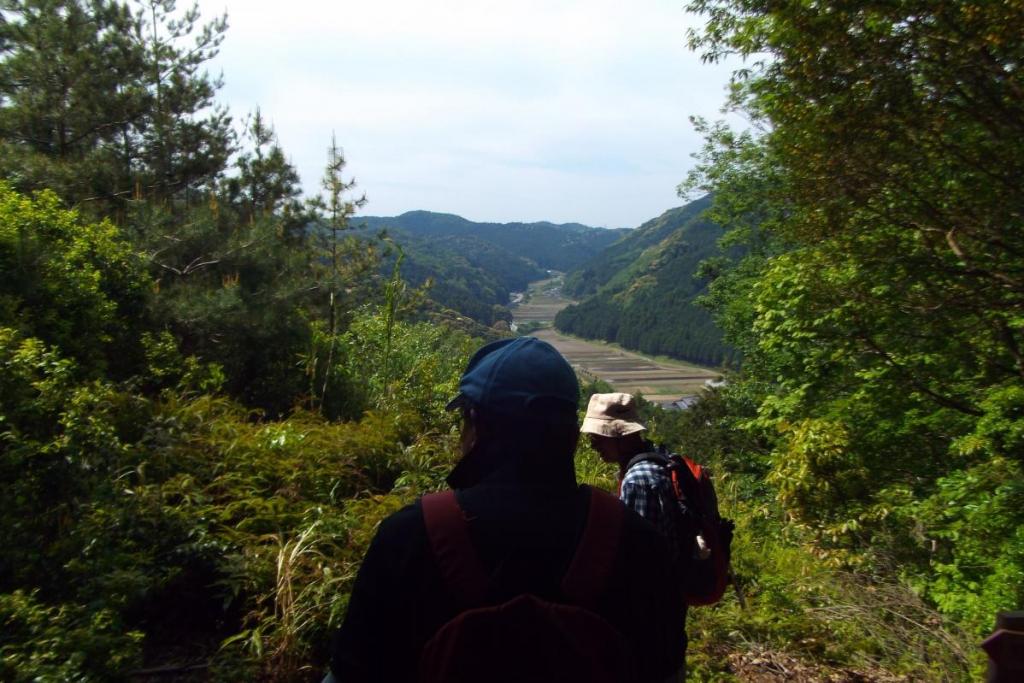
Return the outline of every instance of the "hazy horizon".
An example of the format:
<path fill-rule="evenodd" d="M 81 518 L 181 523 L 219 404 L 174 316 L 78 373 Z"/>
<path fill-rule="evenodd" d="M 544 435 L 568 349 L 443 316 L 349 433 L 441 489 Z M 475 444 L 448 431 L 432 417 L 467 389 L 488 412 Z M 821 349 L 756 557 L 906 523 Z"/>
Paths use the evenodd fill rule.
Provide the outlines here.
<path fill-rule="evenodd" d="M 577 221 L 554 221 L 542 219 L 533 221 L 511 220 L 489 221 L 491 220 L 478 221 L 451 211 L 416 209 L 409 209 L 399 213 L 383 215 L 369 211 L 361 211 L 353 216 L 352 220 L 357 222 L 362 218 L 371 218 L 380 219 L 397 218 L 409 213 L 425 212 L 433 214 L 453 216 L 473 223 L 484 224 L 497 224 L 504 225 L 549 223 L 557 226 L 572 225 L 580 225 L 597 229 L 633 229 L 640 226 L 605 226 L 591 225 Z M 680 204 L 685 204 L 685 200 L 680 200 Z"/>

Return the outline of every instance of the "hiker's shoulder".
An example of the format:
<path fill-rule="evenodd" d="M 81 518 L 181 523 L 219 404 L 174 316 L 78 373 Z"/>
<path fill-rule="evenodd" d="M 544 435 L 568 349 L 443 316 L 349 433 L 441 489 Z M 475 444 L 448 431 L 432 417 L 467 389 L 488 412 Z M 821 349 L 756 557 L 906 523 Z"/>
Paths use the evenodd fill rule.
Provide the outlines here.
<path fill-rule="evenodd" d="M 374 544 L 388 547 L 407 544 L 411 539 L 426 537 L 426 528 L 422 511 L 421 499 L 417 500 L 393 512 L 380 521 L 374 537 Z"/>
<path fill-rule="evenodd" d="M 625 507 L 622 531 L 618 541 L 619 547 L 618 555 L 620 567 L 625 567 L 625 573 L 632 575 L 637 567 L 658 567 L 669 564 L 671 553 L 666 538 L 651 521 L 645 518 L 629 507 Z"/>
<path fill-rule="evenodd" d="M 664 540 L 654 524 L 620 496 L 618 502 L 622 517 L 621 535 L 619 539 L 625 546 L 633 546 L 637 544 L 646 546 L 652 543 L 660 545 Z"/>
<path fill-rule="evenodd" d="M 622 485 L 644 485 L 648 486 L 657 485 L 665 478 L 665 466 L 660 454 L 651 453 L 639 455 L 628 468 L 622 480 Z"/>

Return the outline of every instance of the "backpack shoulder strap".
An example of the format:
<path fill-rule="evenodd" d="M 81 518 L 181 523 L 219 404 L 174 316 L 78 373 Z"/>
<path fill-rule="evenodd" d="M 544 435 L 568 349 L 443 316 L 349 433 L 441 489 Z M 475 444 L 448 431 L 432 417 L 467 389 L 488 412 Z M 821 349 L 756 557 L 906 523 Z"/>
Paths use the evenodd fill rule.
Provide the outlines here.
<path fill-rule="evenodd" d="M 624 521 L 625 509 L 618 499 L 603 491 L 586 486 L 590 493 L 589 509 L 586 524 L 575 554 L 562 581 L 562 590 L 565 596 L 574 603 L 582 606 L 593 607 L 604 593 L 609 582 L 618 551 Z"/>
<path fill-rule="evenodd" d="M 670 456 L 664 453 L 655 451 L 638 454 L 628 461 L 626 469 L 628 470 L 638 463 L 647 461 L 654 462 L 666 468 L 671 462 Z"/>
<path fill-rule="evenodd" d="M 707 470 L 702 466 L 687 456 L 679 456 L 680 458 L 690 470 L 696 480 L 700 481 L 702 477 Z"/>
<path fill-rule="evenodd" d="M 431 548 L 442 579 L 460 604 L 464 607 L 475 606 L 483 601 L 488 588 L 489 578 L 470 538 L 467 519 L 458 504 L 454 491 L 449 490 L 423 496 L 421 502 L 424 520 Z"/>

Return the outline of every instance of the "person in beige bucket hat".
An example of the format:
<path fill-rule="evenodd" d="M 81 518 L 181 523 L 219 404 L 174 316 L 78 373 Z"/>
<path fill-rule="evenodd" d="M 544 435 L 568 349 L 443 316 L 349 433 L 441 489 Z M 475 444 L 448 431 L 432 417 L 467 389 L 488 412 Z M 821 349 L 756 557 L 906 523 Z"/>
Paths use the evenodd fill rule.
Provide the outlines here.
<path fill-rule="evenodd" d="M 592 394 L 580 431 L 589 436 L 590 444 L 603 461 L 618 465 L 619 496 L 624 505 L 649 521 L 668 539 L 677 538 L 676 517 L 672 512 L 676 504 L 672 482 L 666 470 L 648 457 L 655 452 L 668 453 L 665 449 L 657 447 L 643 436 L 647 428 L 640 420 L 635 397 L 625 392 Z M 685 631 L 680 634 L 680 643 L 684 658 L 684 664 L 678 675 L 678 681 L 685 680 L 685 663 L 686 638 Z"/>
<path fill-rule="evenodd" d="M 581 428 L 582 433 L 608 437 L 621 437 L 643 431 L 647 428 L 640 422 L 634 397 L 626 393 L 606 393 L 592 395 L 588 405 L 588 409 Z"/>
<path fill-rule="evenodd" d="M 588 434 L 591 446 L 605 462 L 617 464 L 619 468 L 620 487 L 625 484 L 628 466 L 630 462 L 635 456 L 648 451 L 654 450 L 654 446 L 644 438 L 645 426 L 640 420 L 635 398 L 627 393 L 616 392 L 593 394 L 590 399 L 587 412 L 580 429 L 581 433 Z M 643 516 L 648 517 L 642 510 L 636 510 Z"/>

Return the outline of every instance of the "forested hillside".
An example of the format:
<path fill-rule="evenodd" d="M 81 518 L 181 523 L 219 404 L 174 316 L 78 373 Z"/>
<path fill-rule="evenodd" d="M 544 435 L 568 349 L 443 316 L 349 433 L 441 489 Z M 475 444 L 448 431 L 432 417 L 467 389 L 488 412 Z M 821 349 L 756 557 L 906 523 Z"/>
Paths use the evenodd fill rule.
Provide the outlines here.
<path fill-rule="evenodd" d="M 545 277 L 546 271 L 539 268 L 535 263 L 471 234 L 433 237 L 420 237 L 402 230 L 390 230 L 386 233 L 400 246 L 403 256 L 399 269 L 403 280 L 416 287 L 425 286 L 425 294 L 440 306 L 469 317 L 483 325 L 490 326 L 499 321 L 511 321 L 511 314 L 507 306 L 512 291 L 525 291 L 529 282 Z M 385 258 L 382 264 L 383 272 L 390 272 L 395 258 Z"/>
<path fill-rule="evenodd" d="M 690 203 L 683 207 L 667 211 L 659 217 L 646 222 L 638 228 L 627 233 L 618 241 L 590 258 L 578 268 L 568 273 L 562 290 L 571 297 L 580 298 L 592 295 L 607 287 L 623 288 L 623 284 L 630 281 L 633 272 L 649 264 L 658 246 L 664 241 L 689 225 L 692 220 L 698 218 L 710 204 L 709 198 L 705 198 Z M 708 239 L 706 235 L 697 235 L 699 249 L 706 252 L 715 248 L 715 236 Z M 643 257 L 645 261 L 641 264 L 635 263 Z"/>
<path fill-rule="evenodd" d="M 556 328 L 571 334 L 613 342 L 647 353 L 667 355 L 706 365 L 731 364 L 738 355 L 723 342 L 721 332 L 708 310 L 698 304 L 698 297 L 706 291 L 707 280 L 701 273 L 701 264 L 722 255 L 717 243 L 724 233 L 720 226 L 704 218 L 704 212 L 710 205 L 710 198 L 704 198 L 667 212 L 633 231 L 566 276 L 564 292 L 583 300 L 562 310 L 555 319 Z"/>
<path fill-rule="evenodd" d="M 492 244 L 516 256 L 530 260 L 540 268 L 565 272 L 574 269 L 629 232 L 625 229 L 607 229 L 590 227 L 579 224 L 554 224 L 546 222 L 528 223 L 480 223 L 469 221 L 456 215 L 419 211 L 413 211 L 394 217 L 379 217 L 359 216 L 353 222 L 374 229 L 388 228 L 397 229 L 415 236 L 433 239 L 439 238 L 472 237 Z"/>
<path fill-rule="evenodd" d="M 403 254 L 400 270 L 402 277 L 413 286 L 425 288 L 426 295 L 439 306 L 468 317 L 485 326 L 512 320 L 507 306 L 511 291 L 525 291 L 529 282 L 545 277 L 547 270 L 563 270 L 573 267 L 614 241 L 628 231 L 593 228 L 578 224 L 524 223 L 476 223 L 451 214 L 414 211 L 390 218 L 366 216 L 353 218 L 352 223 L 358 235 L 386 234 L 400 247 Z M 395 260 L 385 259 L 381 272 L 389 272 Z"/>

